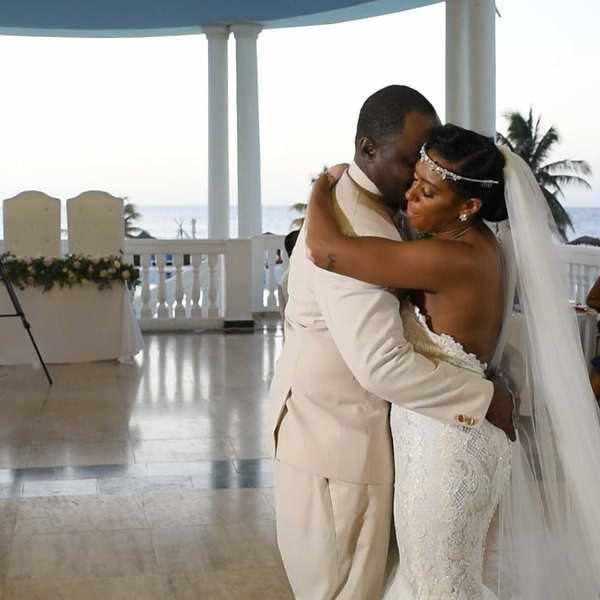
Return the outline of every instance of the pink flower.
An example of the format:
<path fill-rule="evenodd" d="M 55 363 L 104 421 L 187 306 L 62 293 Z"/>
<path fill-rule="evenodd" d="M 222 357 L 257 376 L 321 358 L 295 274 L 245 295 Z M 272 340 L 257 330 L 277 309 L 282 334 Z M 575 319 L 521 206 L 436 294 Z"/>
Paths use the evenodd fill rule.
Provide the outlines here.
<path fill-rule="evenodd" d="M 46 257 L 43 259 L 43 263 L 46 267 L 50 267 L 53 263 L 53 258 L 51 257 Z"/>

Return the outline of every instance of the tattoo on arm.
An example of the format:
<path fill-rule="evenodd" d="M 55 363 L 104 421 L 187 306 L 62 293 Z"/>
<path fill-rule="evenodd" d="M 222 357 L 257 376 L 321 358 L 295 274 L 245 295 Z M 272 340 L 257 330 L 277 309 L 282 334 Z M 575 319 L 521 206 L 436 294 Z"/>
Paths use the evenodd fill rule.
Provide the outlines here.
<path fill-rule="evenodd" d="M 335 271 L 335 267 L 336 259 L 334 254 L 328 254 L 328 262 L 326 268 L 327 271 Z"/>

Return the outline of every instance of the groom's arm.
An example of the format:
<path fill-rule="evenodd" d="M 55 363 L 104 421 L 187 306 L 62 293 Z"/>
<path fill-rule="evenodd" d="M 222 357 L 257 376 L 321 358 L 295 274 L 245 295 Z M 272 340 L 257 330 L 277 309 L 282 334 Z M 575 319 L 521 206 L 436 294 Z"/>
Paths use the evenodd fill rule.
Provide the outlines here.
<path fill-rule="evenodd" d="M 358 382 L 371 393 L 386 400 L 446 422 L 478 428 L 485 419 L 493 393 L 493 385 L 481 376 L 442 362 L 437 365 L 414 351 L 411 344 L 406 341 L 397 299 L 390 293 L 378 287 L 319 269 L 315 283 L 316 298 L 327 326 L 338 349 Z"/>

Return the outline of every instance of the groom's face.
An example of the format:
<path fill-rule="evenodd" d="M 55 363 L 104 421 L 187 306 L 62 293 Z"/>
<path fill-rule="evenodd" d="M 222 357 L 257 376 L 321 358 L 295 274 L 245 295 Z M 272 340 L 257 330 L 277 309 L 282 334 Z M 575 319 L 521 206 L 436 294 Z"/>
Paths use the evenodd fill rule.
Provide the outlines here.
<path fill-rule="evenodd" d="M 437 116 L 428 115 L 415 111 L 406 114 L 403 130 L 390 138 L 385 143 L 375 148 L 373 154 L 368 159 L 368 175 L 383 195 L 385 203 L 392 209 L 397 210 L 404 201 L 406 192 L 412 183 L 415 165 L 420 156 L 419 151 L 426 137 L 433 129 L 441 124 Z"/>

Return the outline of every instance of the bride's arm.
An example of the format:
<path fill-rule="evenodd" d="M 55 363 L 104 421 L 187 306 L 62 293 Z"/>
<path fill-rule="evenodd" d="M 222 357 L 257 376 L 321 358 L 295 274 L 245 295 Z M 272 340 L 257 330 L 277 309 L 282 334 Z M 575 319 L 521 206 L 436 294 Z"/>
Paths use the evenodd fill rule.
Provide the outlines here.
<path fill-rule="evenodd" d="M 343 234 L 335 217 L 330 197 L 332 178 L 324 174 L 317 179 L 312 190 L 307 212 L 307 251 L 309 256 L 318 267 L 379 286 L 430 291 L 438 291 L 452 284 L 456 285 L 458 275 L 464 278 L 474 266 L 472 256 L 466 244 L 437 240 L 423 240 L 399 242 L 377 237 L 348 237 Z"/>

